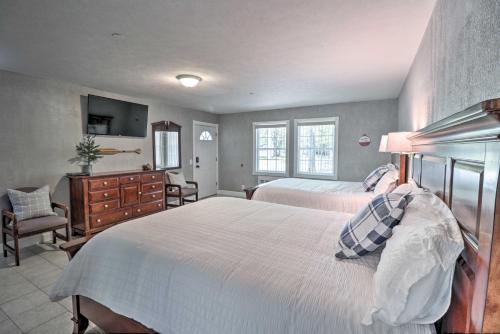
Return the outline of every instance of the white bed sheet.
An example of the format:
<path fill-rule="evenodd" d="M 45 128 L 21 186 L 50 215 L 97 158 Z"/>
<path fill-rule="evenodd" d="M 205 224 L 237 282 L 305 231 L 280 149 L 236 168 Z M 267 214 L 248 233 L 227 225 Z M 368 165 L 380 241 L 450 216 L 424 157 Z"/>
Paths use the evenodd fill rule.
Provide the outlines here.
<path fill-rule="evenodd" d="M 365 328 L 361 323 L 364 314 L 369 309 L 372 296 L 372 278 L 379 258 L 376 254 L 357 260 L 338 261 L 334 258 L 334 249 L 342 224 L 351 215 L 231 198 L 213 198 L 118 225 L 101 233 L 88 242 L 68 265 L 49 295 L 53 301 L 75 294 L 87 296 L 119 313 L 134 319 L 162 333 L 216 334 L 237 333 L 431 333 L 431 327 L 427 325 L 391 327 L 379 322 Z"/>
<path fill-rule="evenodd" d="M 363 190 L 361 182 L 333 181 L 293 178 L 284 178 L 271 181 L 260 186 L 255 192 L 252 199 L 261 201 L 323 210 L 355 213 L 369 202 L 374 196 L 373 191 L 367 192 Z"/>

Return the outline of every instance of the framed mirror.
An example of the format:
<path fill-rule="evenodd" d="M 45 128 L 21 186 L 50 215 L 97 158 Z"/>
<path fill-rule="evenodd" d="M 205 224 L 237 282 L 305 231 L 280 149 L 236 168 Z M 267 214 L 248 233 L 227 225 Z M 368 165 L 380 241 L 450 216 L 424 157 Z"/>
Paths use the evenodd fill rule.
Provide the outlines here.
<path fill-rule="evenodd" d="M 152 123 L 153 160 L 153 165 L 155 170 L 164 170 L 177 169 L 181 168 L 181 126 L 173 122 L 167 121 L 161 121 L 159 122 Z"/>

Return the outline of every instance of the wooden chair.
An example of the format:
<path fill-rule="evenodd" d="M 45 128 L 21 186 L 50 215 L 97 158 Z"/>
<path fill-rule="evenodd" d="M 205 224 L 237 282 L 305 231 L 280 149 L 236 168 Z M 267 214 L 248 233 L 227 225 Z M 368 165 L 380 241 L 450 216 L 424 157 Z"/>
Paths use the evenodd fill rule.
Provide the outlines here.
<path fill-rule="evenodd" d="M 68 209 L 66 205 L 51 201 L 52 209 L 58 208 L 64 212 L 64 217 L 58 216 L 49 216 L 34 218 L 18 221 L 16 215 L 12 212 L 12 208 L 9 210 L 6 209 L 2 210 L 2 231 L 3 253 L 4 257 L 7 257 L 7 252 L 12 252 L 15 256 L 16 267 L 20 265 L 19 254 L 19 239 L 46 232 L 52 231 L 53 243 L 56 243 L 56 238 L 58 237 L 66 241 L 69 241 L 70 237 L 68 217 Z M 35 187 L 26 187 L 15 189 L 24 192 L 31 192 L 39 189 Z M 14 245 L 13 247 L 7 244 L 7 234 L 13 239 Z M 66 236 L 59 233 L 55 230 L 65 228 Z"/>
<path fill-rule="evenodd" d="M 179 185 L 175 184 L 171 184 L 168 174 L 165 174 L 165 208 L 172 207 L 177 207 L 185 204 L 185 202 L 191 203 L 198 201 L 198 183 L 194 181 L 186 181 L 187 184 L 191 184 L 195 186 L 194 188 L 188 188 L 184 187 L 184 188 Z M 173 197 L 178 199 L 179 204 L 170 204 L 168 201 L 169 197 Z M 190 199 L 186 199 L 186 197 L 190 197 L 193 196 L 196 198 L 194 200 Z"/>

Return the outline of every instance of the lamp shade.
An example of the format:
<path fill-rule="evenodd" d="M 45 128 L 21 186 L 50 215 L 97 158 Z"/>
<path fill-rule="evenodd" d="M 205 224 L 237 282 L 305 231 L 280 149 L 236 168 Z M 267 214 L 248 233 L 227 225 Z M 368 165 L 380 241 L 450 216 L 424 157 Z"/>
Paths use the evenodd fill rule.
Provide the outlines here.
<path fill-rule="evenodd" d="M 382 134 L 379 148 L 379 152 L 390 152 L 386 150 L 388 149 L 387 148 L 388 140 L 388 135 L 383 135 Z"/>
<path fill-rule="evenodd" d="M 392 132 L 387 134 L 387 142 L 386 151 L 393 153 L 407 153 L 412 152 L 412 148 L 411 141 L 407 137 L 411 136 L 414 132 Z"/>

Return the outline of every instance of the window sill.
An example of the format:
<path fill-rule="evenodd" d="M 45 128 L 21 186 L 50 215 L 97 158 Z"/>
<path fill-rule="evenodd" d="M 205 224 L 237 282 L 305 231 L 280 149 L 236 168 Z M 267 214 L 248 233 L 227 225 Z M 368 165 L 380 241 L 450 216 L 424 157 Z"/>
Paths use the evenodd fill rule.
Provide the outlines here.
<path fill-rule="evenodd" d="M 294 174 L 293 178 L 294 177 L 299 178 L 310 179 L 327 180 L 334 181 L 338 180 L 338 179 L 337 175 L 324 175 L 306 174 Z"/>
<path fill-rule="evenodd" d="M 289 177 L 289 173 L 281 173 L 263 172 L 253 172 L 252 175 L 255 176 L 263 176 L 280 177 Z"/>

